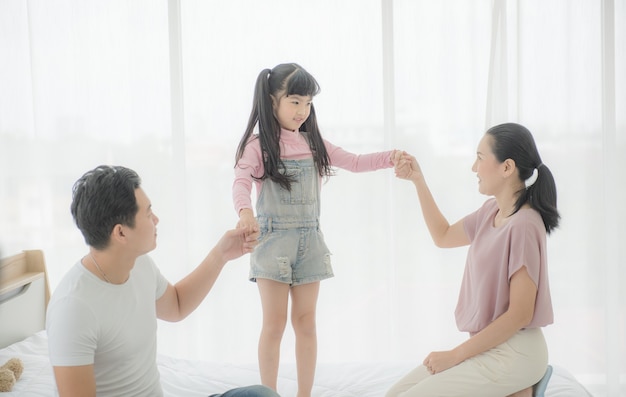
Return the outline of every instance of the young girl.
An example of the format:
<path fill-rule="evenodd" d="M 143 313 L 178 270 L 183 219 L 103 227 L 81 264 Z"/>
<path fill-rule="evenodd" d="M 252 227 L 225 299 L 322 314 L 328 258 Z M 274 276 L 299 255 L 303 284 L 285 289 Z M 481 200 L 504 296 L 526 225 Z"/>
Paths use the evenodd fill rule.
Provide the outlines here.
<path fill-rule="evenodd" d="M 324 140 L 320 133 L 312 100 L 319 91 L 318 82 L 298 64 L 290 63 L 261 71 L 256 82 L 253 105 L 248 124 L 237 150 L 233 194 L 235 208 L 239 216 L 238 225 L 260 229 L 259 244 L 251 255 L 250 280 L 256 281 L 261 299 L 263 314 L 263 324 L 258 347 L 258 357 L 262 383 L 276 390 L 281 340 L 285 329 L 289 295 L 292 300 L 291 319 L 296 341 L 296 356 L 298 379 L 298 397 L 307 397 L 311 394 L 317 357 L 316 308 L 320 281 L 333 276 L 329 252 L 320 229 L 320 191 L 322 178 L 331 177 L 333 165 L 356 173 L 393 167 L 395 150 L 363 155 L 352 154 Z M 256 219 L 251 206 L 251 191 L 254 184 L 257 192 Z M 258 134 L 253 134 L 254 127 L 258 127 Z"/>
<path fill-rule="evenodd" d="M 397 175 L 414 183 L 426 225 L 436 246 L 449 248 L 469 245 L 464 274 L 455 315 L 458 329 L 469 333 L 469 338 L 452 350 L 433 352 L 426 356 L 421 365 L 401 379 L 387 392 L 387 397 L 465 396 L 470 397 L 532 396 L 532 386 L 542 378 L 547 368 L 548 352 L 541 328 L 554 322 L 548 280 L 546 235 L 557 227 L 560 218 L 556 204 L 556 188 L 552 173 L 542 162 L 531 133 L 521 125 L 510 123 L 490 128 L 480 141 L 472 170 L 477 174 L 479 192 L 491 197 L 478 210 L 451 225 L 441 213 L 430 192 L 415 157 L 405 155 L 398 162 Z"/>

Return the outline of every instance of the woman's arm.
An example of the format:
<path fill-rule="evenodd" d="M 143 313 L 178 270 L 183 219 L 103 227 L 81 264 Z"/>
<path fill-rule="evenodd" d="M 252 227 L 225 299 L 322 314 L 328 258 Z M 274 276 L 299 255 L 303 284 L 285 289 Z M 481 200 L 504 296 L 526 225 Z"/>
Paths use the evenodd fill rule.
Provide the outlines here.
<path fill-rule="evenodd" d="M 402 179 L 406 179 L 412 181 L 415 186 L 423 216 L 432 238 L 436 246 L 444 248 L 450 248 L 468 245 L 470 242 L 465 232 L 462 219 L 451 226 L 439 209 L 429 189 L 419 165 L 415 157 L 405 153 L 396 165 L 396 176 Z"/>

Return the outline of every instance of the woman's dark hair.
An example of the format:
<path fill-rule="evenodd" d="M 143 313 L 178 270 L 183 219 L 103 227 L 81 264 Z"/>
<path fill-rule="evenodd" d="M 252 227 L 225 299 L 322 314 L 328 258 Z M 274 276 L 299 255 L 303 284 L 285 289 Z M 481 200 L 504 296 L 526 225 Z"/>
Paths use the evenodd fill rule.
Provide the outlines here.
<path fill-rule="evenodd" d="M 557 195 L 555 182 L 552 174 L 548 167 L 542 162 L 533 137 L 529 130 L 521 125 L 513 123 L 505 123 L 490 128 L 486 133 L 493 138 L 492 150 L 498 161 L 503 162 L 507 159 L 514 160 L 520 180 L 524 182 L 530 178 L 536 169 L 537 177 L 534 183 L 524 189 L 519 191 L 513 214 L 515 213 L 526 203 L 539 212 L 548 234 L 558 226 L 560 217 L 557 207 Z"/>
<path fill-rule="evenodd" d="M 109 245 L 111 233 L 115 225 L 120 224 L 131 227 L 135 227 L 135 217 L 138 211 L 138 206 L 135 194 L 135 190 L 140 187 L 141 179 L 135 171 L 121 166 L 111 166 L 101 165 L 92 170 L 87 172 L 74 183 L 71 207 L 71 212 L 77 226 L 83 235 L 86 243 L 90 246 L 97 249 L 105 249 Z"/>
<path fill-rule="evenodd" d="M 263 157 L 264 173 L 259 179 L 263 180 L 267 178 L 279 184 L 284 188 L 290 190 L 293 177 L 284 173 L 284 165 L 280 157 L 280 138 L 281 128 L 275 115 L 272 97 L 278 101 L 281 96 L 297 95 L 313 97 L 319 93 L 320 88 L 314 77 L 300 66 L 294 63 L 276 65 L 273 69 L 263 69 L 257 78 L 255 88 L 252 109 L 245 132 L 238 146 L 236 157 L 236 164 L 243 155 L 246 145 L 253 139 L 259 138 Z M 310 114 L 301 128 L 307 140 L 320 176 L 328 176 L 332 175 L 329 156 L 320 133 L 313 104 L 311 104 Z M 258 137 L 252 137 L 254 128 L 258 125 Z"/>

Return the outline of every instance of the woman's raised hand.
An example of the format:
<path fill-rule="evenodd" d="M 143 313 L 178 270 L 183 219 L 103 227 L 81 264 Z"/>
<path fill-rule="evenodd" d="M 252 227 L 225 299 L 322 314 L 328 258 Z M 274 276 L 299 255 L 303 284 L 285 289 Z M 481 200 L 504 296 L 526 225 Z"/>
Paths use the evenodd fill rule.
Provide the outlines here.
<path fill-rule="evenodd" d="M 401 154 L 396 158 L 394 170 L 395 170 L 395 174 L 398 178 L 403 179 L 410 180 L 414 181 L 421 176 L 421 169 L 415 157 L 405 152 L 401 152 Z"/>

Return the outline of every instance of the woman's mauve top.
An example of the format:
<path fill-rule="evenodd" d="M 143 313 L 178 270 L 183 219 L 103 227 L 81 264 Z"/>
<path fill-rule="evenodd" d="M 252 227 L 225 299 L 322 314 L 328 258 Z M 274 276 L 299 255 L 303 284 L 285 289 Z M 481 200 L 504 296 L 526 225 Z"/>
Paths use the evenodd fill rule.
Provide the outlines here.
<path fill-rule="evenodd" d="M 510 279 L 522 266 L 526 266 L 529 275 L 537 287 L 537 294 L 533 319 L 526 328 L 533 328 L 545 326 L 553 322 L 553 313 L 548 278 L 546 242 L 546 230 L 540 214 L 532 208 L 523 208 L 511 216 L 508 222 L 499 227 L 494 227 L 494 220 L 499 208 L 494 197 L 485 202 L 481 208 L 464 218 L 464 227 L 470 242 L 458 303 L 455 311 L 456 321 L 459 330 L 474 334 L 480 331 L 505 312 L 509 307 Z"/>

